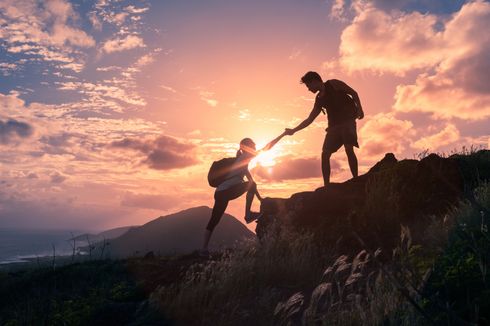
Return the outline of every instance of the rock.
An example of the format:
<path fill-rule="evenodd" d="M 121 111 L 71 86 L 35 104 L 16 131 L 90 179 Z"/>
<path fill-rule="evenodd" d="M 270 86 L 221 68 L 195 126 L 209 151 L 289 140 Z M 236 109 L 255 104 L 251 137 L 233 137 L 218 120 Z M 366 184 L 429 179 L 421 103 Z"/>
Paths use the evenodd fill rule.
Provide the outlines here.
<path fill-rule="evenodd" d="M 300 292 L 294 294 L 285 302 L 279 302 L 275 309 L 274 314 L 274 319 L 277 325 L 282 325 L 286 326 L 299 325 L 301 324 L 301 320 L 302 314 L 305 308 L 305 300 L 304 295 Z"/>
<path fill-rule="evenodd" d="M 267 198 L 262 201 L 261 212 L 265 215 L 258 221 L 256 229 L 257 236 L 261 238 L 267 233 L 281 232 L 285 229 L 308 230 L 312 231 L 327 244 L 333 245 L 338 239 L 342 239 L 339 247 L 347 253 L 358 252 L 362 247 L 353 232 L 364 241 L 371 249 L 382 248 L 383 252 L 390 253 L 400 236 L 400 225 L 404 225 L 411 229 L 415 241 L 421 236 L 430 222 L 430 216 L 441 216 L 466 196 L 480 182 L 490 180 L 490 151 L 483 150 L 469 155 L 454 155 L 447 158 L 432 154 L 420 160 L 406 160 L 398 161 L 392 153 L 388 153 L 365 174 L 342 183 L 332 183 L 325 188 L 293 194 L 290 198 Z"/>
<path fill-rule="evenodd" d="M 398 161 L 394 155 L 393 153 L 387 153 L 384 158 L 373 166 L 368 172 L 368 174 L 371 173 L 376 172 L 393 167 Z"/>

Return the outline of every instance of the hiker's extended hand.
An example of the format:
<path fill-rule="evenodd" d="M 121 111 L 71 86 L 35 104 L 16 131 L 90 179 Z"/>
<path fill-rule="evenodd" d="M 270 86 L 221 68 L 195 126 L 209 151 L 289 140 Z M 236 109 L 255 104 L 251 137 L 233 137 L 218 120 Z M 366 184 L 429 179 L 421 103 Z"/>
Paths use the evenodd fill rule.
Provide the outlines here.
<path fill-rule="evenodd" d="M 287 128 L 286 127 L 284 134 L 286 135 L 290 135 L 288 136 L 294 135 L 295 131 L 293 129 Z"/>

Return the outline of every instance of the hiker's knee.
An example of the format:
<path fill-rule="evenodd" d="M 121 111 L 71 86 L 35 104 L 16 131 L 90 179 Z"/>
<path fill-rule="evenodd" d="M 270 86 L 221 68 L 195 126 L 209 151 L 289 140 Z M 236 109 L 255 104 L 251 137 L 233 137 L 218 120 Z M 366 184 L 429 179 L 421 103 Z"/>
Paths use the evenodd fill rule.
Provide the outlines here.
<path fill-rule="evenodd" d="M 344 145 L 345 151 L 348 156 L 352 156 L 355 157 L 354 146 L 352 145 Z"/>
<path fill-rule="evenodd" d="M 220 219 L 221 218 L 214 218 L 212 217 L 209 221 L 206 227 L 206 230 L 213 232 L 218 223 Z"/>

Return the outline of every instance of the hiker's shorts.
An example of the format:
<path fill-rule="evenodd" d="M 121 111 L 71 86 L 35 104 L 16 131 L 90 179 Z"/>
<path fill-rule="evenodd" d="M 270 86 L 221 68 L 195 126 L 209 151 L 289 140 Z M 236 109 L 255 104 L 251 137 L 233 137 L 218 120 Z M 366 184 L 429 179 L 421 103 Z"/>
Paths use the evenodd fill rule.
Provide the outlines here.
<path fill-rule="evenodd" d="M 346 145 L 351 145 L 359 148 L 357 137 L 356 126 L 356 120 L 350 120 L 341 124 L 334 126 L 328 128 L 322 148 L 323 152 L 328 152 L 333 153 L 337 151 L 341 146 Z"/>

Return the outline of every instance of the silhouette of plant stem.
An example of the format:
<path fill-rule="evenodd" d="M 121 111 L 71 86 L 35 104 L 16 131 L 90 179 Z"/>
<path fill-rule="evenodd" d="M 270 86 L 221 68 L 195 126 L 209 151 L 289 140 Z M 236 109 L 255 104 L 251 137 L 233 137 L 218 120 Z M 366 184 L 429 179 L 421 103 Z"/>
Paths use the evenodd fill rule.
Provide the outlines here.
<path fill-rule="evenodd" d="M 56 264 L 55 266 L 56 258 L 56 251 L 54 243 L 52 243 L 53 255 L 52 264 L 52 268 L 54 272 L 55 270 L 55 268 Z"/>
<path fill-rule="evenodd" d="M 371 254 L 374 260 L 381 270 L 387 277 L 387 278 L 395 287 L 401 294 L 426 320 L 433 325 L 438 325 L 430 316 L 415 300 L 410 294 L 410 292 L 393 274 L 388 271 L 370 249 L 366 245 L 366 244 L 356 232 L 352 232 L 353 235 L 365 249 L 367 251 Z M 436 307 L 440 309 L 445 312 L 460 325 L 474 325 L 467 322 L 462 319 L 449 309 L 449 305 L 443 305 L 438 302 L 434 302 Z M 427 298 L 416 288 L 411 285 L 414 291 L 421 295 L 422 297 Z"/>
<path fill-rule="evenodd" d="M 73 244 L 70 246 L 72 246 L 72 254 L 71 261 L 73 262 L 75 257 L 76 249 L 76 240 L 74 236 L 73 232 L 70 232 L 71 236 L 72 236 Z M 69 243 L 71 244 L 71 242 Z"/>
<path fill-rule="evenodd" d="M 90 261 L 92 257 L 92 253 L 93 247 L 88 234 L 87 233 L 86 237 L 88 245 L 89 251 L 89 259 Z"/>
<path fill-rule="evenodd" d="M 101 250 L 100 259 L 103 259 L 103 255 L 106 247 L 108 244 L 106 241 L 105 237 L 104 236 L 102 245 Z"/>

